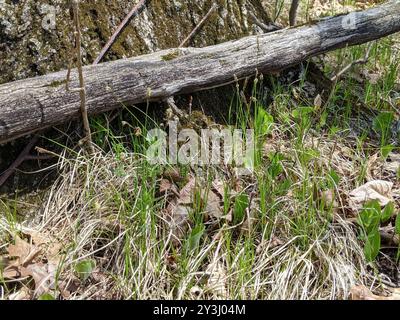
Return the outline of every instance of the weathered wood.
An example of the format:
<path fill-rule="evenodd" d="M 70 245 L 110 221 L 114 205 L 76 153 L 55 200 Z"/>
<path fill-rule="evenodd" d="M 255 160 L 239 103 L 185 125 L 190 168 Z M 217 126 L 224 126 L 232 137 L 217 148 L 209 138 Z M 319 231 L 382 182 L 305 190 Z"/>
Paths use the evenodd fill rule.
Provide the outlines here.
<path fill-rule="evenodd" d="M 87 92 L 87 104 L 89 113 L 94 114 L 120 107 L 122 103 L 131 104 L 164 99 L 174 95 L 193 92 L 230 83 L 236 79 L 253 75 L 257 70 L 264 73 L 281 70 L 311 57 L 331 50 L 364 43 L 400 31 L 400 1 L 391 1 L 371 9 L 324 19 L 312 25 L 306 25 L 291 29 L 287 29 L 267 34 L 247 37 L 237 40 L 203 48 L 184 48 L 167 50 L 134 58 L 121 60 L 84 68 Z M 80 103 L 79 93 L 65 91 L 66 70 L 44 76 L 0 85 L 0 143 L 79 117 Z M 79 87 L 78 75 L 74 73 L 71 78 L 71 88 Z"/>

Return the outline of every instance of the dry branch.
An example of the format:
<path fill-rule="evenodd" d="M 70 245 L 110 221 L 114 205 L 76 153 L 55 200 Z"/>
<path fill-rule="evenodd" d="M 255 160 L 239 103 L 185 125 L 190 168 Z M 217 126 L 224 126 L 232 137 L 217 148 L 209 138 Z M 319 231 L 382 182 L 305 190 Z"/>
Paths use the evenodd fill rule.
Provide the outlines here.
<path fill-rule="evenodd" d="M 236 78 L 242 78 L 254 75 L 257 71 L 267 73 L 281 70 L 322 53 L 344 47 L 368 42 L 400 31 L 400 1 L 390 1 L 385 4 L 363 11 L 324 19 L 317 23 L 255 36 L 246 37 L 242 39 L 204 48 L 188 48 L 172 49 L 133 58 L 91 66 L 84 67 L 86 86 L 88 113 L 93 114 L 118 108 L 125 104 L 134 104 L 149 101 L 164 100 L 172 96 L 194 92 L 234 82 Z M 0 85 L 0 143 L 15 139 L 19 137 L 78 117 L 80 113 L 80 94 L 65 91 L 65 82 L 67 70 L 43 76 Z M 75 87 L 79 87 L 79 78 L 75 71 L 71 76 L 71 84 Z"/>
<path fill-rule="evenodd" d="M 96 59 L 93 64 L 97 64 L 100 63 L 104 56 L 110 49 L 119 36 L 126 27 L 131 19 L 136 15 L 143 9 L 146 4 L 146 0 L 140 0 L 132 9 L 120 24 L 116 30 L 114 32 Z"/>

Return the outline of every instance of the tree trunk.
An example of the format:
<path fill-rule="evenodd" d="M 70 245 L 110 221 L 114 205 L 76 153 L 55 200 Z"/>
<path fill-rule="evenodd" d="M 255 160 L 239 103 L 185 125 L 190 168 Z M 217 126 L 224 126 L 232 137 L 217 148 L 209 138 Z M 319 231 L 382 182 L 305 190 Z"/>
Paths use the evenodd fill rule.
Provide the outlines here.
<path fill-rule="evenodd" d="M 262 21 L 266 21 L 267 17 L 264 0 L 147 0 L 145 9 L 132 19 L 109 52 L 104 61 L 114 60 L 141 55 L 163 49 L 177 47 L 201 20 L 215 2 L 219 8 L 207 21 L 203 28 L 187 45 L 201 47 L 215 44 L 253 34 L 257 31 L 248 15 L 248 7 Z M 70 1 L 44 0 L 0 0 L 0 84 L 12 81 L 49 73 L 67 68 L 71 54 L 73 25 L 72 15 L 67 4 Z M 82 52 L 84 64 L 91 64 L 119 24 L 139 0 L 83 0 L 80 5 L 83 40 Z"/>
<path fill-rule="evenodd" d="M 256 71 L 263 72 L 279 71 L 313 56 L 332 50 L 369 41 L 400 31 L 400 2 L 394 1 L 372 9 L 325 19 L 314 25 L 300 27 L 257 36 L 251 36 L 218 45 L 200 48 L 170 49 L 138 57 L 111 62 L 84 68 L 87 92 L 87 104 L 89 113 L 94 114 L 120 107 L 122 103 L 133 104 L 149 101 L 164 99 L 174 95 L 194 92 L 234 82 L 238 78 L 254 75 Z M 44 76 L 0 85 L 0 143 L 11 140 L 26 134 L 78 117 L 80 105 L 79 93 L 65 91 L 66 70 Z M 75 71 L 72 78 L 71 88 L 79 87 Z"/>

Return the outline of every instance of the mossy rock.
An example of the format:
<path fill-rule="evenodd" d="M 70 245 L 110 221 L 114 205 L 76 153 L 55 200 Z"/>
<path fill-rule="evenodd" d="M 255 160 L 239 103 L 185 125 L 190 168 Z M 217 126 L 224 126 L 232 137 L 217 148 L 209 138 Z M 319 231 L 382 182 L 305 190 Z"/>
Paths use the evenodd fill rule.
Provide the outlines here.
<path fill-rule="evenodd" d="M 245 0 L 155 0 L 148 1 L 145 9 L 129 23 L 104 60 L 112 60 L 135 56 L 159 50 L 178 46 L 206 14 L 215 1 L 219 6 L 217 10 L 188 45 L 200 47 L 239 38 L 255 32 L 256 28 L 250 21 Z M 3 83 L 43 74 L 67 68 L 70 59 L 73 44 L 72 35 L 73 29 L 72 14 L 68 1 L 58 0 L 0 0 L 0 80 Z M 83 57 L 85 65 L 92 63 L 113 32 L 135 4 L 129 0 L 80 1 L 83 44 Z M 267 16 L 261 0 L 251 0 L 247 2 L 254 8 L 254 12 L 262 21 Z"/>

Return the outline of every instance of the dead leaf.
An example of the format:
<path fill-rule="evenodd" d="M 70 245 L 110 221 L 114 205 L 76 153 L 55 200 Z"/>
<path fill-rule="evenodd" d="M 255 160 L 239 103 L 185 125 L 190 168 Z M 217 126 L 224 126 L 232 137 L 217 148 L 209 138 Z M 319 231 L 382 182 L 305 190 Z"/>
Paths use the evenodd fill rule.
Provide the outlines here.
<path fill-rule="evenodd" d="M 23 232 L 26 234 L 30 236 L 34 244 L 39 247 L 45 244 L 47 244 L 50 240 L 50 238 L 48 234 L 41 233 L 36 231 L 31 231 L 29 232 Z"/>
<path fill-rule="evenodd" d="M 361 69 L 361 73 L 365 78 L 367 80 L 372 84 L 377 84 L 382 77 L 382 74 L 379 72 L 375 72 L 368 70 L 363 69 L 362 71 Z"/>
<path fill-rule="evenodd" d="M 186 204 L 184 205 L 192 204 L 193 202 L 193 198 L 196 185 L 196 182 L 194 178 L 192 176 L 189 180 L 189 181 L 182 189 L 179 194 L 178 203 L 179 204 Z"/>
<path fill-rule="evenodd" d="M 222 198 L 224 198 L 225 194 L 225 185 L 223 181 L 217 179 L 213 181 L 212 185 L 215 190 L 221 197 Z"/>
<path fill-rule="evenodd" d="M 164 193 L 170 191 L 172 187 L 172 183 L 168 180 L 166 179 L 162 179 L 160 183 L 160 193 Z"/>
<path fill-rule="evenodd" d="M 393 183 L 388 181 L 378 180 L 373 180 L 354 190 L 349 194 L 350 200 L 356 208 L 359 208 L 365 203 L 372 200 L 377 200 L 381 206 L 385 206 L 392 201 L 393 201 L 392 196 L 392 191 Z"/>
<path fill-rule="evenodd" d="M 221 208 L 220 201 L 221 201 L 219 197 L 212 191 L 209 191 L 208 194 L 206 208 L 207 214 L 212 217 L 218 219 L 222 218 L 222 217 L 224 214 L 223 210 Z"/>
<path fill-rule="evenodd" d="M 374 294 L 366 287 L 362 285 L 360 285 L 352 288 L 350 292 L 351 300 L 400 300 L 400 288 L 393 289 L 392 293 L 391 295 L 386 297 L 384 296 L 379 296 Z"/>
<path fill-rule="evenodd" d="M 183 177 L 182 177 L 178 169 L 174 168 L 170 168 L 172 169 L 166 169 L 163 174 L 163 176 L 167 179 L 168 179 L 172 182 L 182 182 L 186 179 Z"/>
<path fill-rule="evenodd" d="M 20 237 L 16 236 L 15 239 L 15 243 L 14 245 L 10 245 L 7 249 L 9 256 L 14 258 L 18 258 L 18 262 L 17 263 L 22 266 L 26 266 L 28 264 L 40 253 L 40 249 L 39 249 L 33 245 L 30 244 L 24 240 L 23 241 Z"/>
<path fill-rule="evenodd" d="M 378 152 L 370 157 L 369 158 L 366 164 L 366 177 L 368 181 L 370 181 L 374 180 L 374 176 L 376 176 L 376 172 L 379 170 L 380 166 L 379 164 L 378 166 L 378 159 L 380 158 L 380 154 Z"/>
<path fill-rule="evenodd" d="M 386 161 L 383 166 L 384 170 L 389 171 L 396 174 L 400 171 L 400 154 L 392 153 L 390 153 Z"/>
<path fill-rule="evenodd" d="M 203 290 L 199 287 L 197 286 L 195 286 L 190 289 L 190 293 L 193 297 L 198 298 L 203 294 Z"/>
<path fill-rule="evenodd" d="M 188 183 L 181 190 L 177 199 L 169 203 L 167 207 L 166 212 L 168 216 L 168 226 L 172 233 L 173 237 L 172 241 L 174 245 L 179 245 L 180 241 L 189 228 L 189 224 L 190 204 L 192 204 L 192 200 L 195 189 L 196 183 L 194 178 L 190 178 Z"/>
<path fill-rule="evenodd" d="M 330 189 L 332 190 L 327 190 L 320 192 L 320 199 L 321 203 L 326 207 L 324 208 L 338 208 L 339 206 L 338 202 L 336 200 L 335 190 Z"/>
<path fill-rule="evenodd" d="M 322 98 L 320 94 L 319 94 L 315 97 L 314 101 L 314 105 L 315 107 L 320 108 L 322 105 Z"/>
<path fill-rule="evenodd" d="M 54 289 L 55 283 L 55 278 L 57 269 L 50 264 L 46 265 L 42 263 L 35 263 L 37 264 L 32 264 L 26 267 L 27 268 L 21 267 L 21 276 L 31 276 L 35 283 L 35 293 L 34 291 L 35 296 L 39 296 L 45 293 L 49 292 L 49 290 Z"/>
<path fill-rule="evenodd" d="M 209 275 L 208 283 L 207 284 L 208 288 L 214 295 L 215 299 L 227 299 L 228 294 L 226 287 L 226 282 L 227 276 L 224 264 L 220 261 L 215 261 L 208 266 L 206 271 Z"/>
<path fill-rule="evenodd" d="M 20 277 L 21 275 L 19 271 L 18 272 L 18 267 L 10 265 L 11 266 L 6 267 L 1 274 L 4 279 L 16 279 Z"/>
<path fill-rule="evenodd" d="M 270 244 L 269 246 L 271 249 L 274 248 L 281 246 L 284 244 L 284 241 L 283 241 L 277 237 L 276 236 L 272 236 L 271 241 L 270 239 Z"/>
<path fill-rule="evenodd" d="M 28 288 L 24 287 L 18 291 L 14 293 L 9 295 L 8 298 L 10 300 L 16 301 L 25 300 L 30 300 L 31 298 L 30 290 Z"/>

